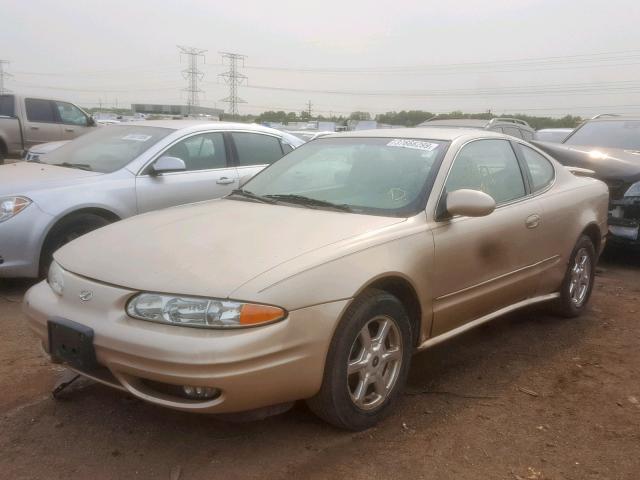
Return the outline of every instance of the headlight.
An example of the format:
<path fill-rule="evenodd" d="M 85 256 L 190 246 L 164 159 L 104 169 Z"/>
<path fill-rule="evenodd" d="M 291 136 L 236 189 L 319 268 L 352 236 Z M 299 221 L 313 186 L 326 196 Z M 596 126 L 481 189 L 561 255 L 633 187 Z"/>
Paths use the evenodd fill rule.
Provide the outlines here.
<path fill-rule="evenodd" d="M 133 318 L 167 324 L 203 328 L 238 328 L 256 326 L 275 322 L 285 318 L 286 313 L 283 309 L 274 306 L 245 303 L 228 300 L 166 295 L 153 293 L 141 293 L 132 298 L 128 303 L 126 308 L 127 314 Z"/>
<path fill-rule="evenodd" d="M 624 196 L 627 197 L 640 197 L 640 181 L 638 181 L 630 186 L 628 190 L 625 192 Z"/>
<path fill-rule="evenodd" d="M 47 281 L 53 291 L 58 295 L 62 295 L 64 289 L 63 270 L 57 262 L 52 261 L 48 272 Z"/>
<path fill-rule="evenodd" d="M 11 197 L 4 197 L 0 198 L 0 223 L 11 218 L 23 210 L 27 207 L 32 203 L 30 199 L 25 197 L 17 196 Z"/>

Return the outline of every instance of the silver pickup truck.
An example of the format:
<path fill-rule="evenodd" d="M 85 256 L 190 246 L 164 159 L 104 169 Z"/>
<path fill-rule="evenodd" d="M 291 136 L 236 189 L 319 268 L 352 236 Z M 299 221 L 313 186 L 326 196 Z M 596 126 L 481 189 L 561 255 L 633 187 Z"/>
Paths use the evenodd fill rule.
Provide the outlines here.
<path fill-rule="evenodd" d="M 4 163 L 4 159 L 8 156 L 20 156 L 32 146 L 40 143 L 65 140 L 70 140 L 89 131 L 97 125 L 94 119 L 80 108 L 70 102 L 10 94 L 12 95 L 0 95 L 0 164 Z"/>

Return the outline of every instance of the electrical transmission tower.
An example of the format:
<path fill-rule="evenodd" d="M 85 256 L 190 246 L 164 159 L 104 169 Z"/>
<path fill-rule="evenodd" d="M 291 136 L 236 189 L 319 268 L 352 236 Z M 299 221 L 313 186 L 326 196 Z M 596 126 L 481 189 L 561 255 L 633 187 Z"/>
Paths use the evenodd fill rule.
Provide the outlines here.
<path fill-rule="evenodd" d="M 247 76 L 238 72 L 238 63 L 242 61 L 242 67 L 247 56 L 239 54 L 226 52 L 220 52 L 223 64 L 225 64 L 225 58 L 228 62 L 229 66 L 229 71 L 219 74 L 219 75 L 229 87 L 229 96 L 220 100 L 229 103 L 229 113 L 232 115 L 238 115 L 238 103 L 246 103 L 244 100 L 238 97 L 238 86 L 247 80 Z"/>
<path fill-rule="evenodd" d="M 199 89 L 198 82 L 204 77 L 204 73 L 198 69 L 198 58 L 201 57 L 205 62 L 205 56 L 204 54 L 207 50 L 178 45 L 177 47 L 180 51 L 181 54 L 187 55 L 189 67 L 182 71 L 183 76 L 187 81 L 188 86 L 184 89 L 188 94 L 187 107 L 188 105 L 188 114 L 191 114 L 192 107 L 199 105 L 199 94 L 204 92 Z"/>
<path fill-rule="evenodd" d="M 11 91 L 5 87 L 5 79 L 7 79 L 13 76 L 4 70 L 4 66 L 9 64 L 9 61 L 5 60 L 0 60 L 0 94 L 4 94 L 11 93 Z"/>

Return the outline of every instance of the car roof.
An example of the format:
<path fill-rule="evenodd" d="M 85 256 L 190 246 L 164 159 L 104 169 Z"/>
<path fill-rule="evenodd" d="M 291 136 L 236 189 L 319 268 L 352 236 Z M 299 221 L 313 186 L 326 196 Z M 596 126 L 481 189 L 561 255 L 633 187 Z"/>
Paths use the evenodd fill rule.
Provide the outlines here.
<path fill-rule="evenodd" d="M 362 130 L 329 134 L 321 138 L 330 138 L 397 138 L 451 141 L 460 137 L 493 138 L 513 138 L 500 133 L 483 130 L 470 130 L 457 128 L 427 127 L 417 127 L 415 128 L 382 129 L 368 130 Z"/>
<path fill-rule="evenodd" d="M 478 119 L 443 119 L 439 120 L 429 120 L 421 124 L 421 126 L 427 126 L 431 125 L 436 126 L 442 125 L 443 126 L 455 126 L 464 127 L 483 128 L 487 126 L 490 122 L 490 120 Z"/>
<path fill-rule="evenodd" d="M 146 120 L 130 122 L 123 122 L 114 126 L 143 126 L 161 128 L 165 128 L 175 130 L 182 130 L 197 131 L 214 129 L 217 130 L 245 130 L 282 135 L 281 131 L 255 124 L 251 124 L 228 122 L 222 122 L 203 120 L 179 119 L 177 120 Z"/>

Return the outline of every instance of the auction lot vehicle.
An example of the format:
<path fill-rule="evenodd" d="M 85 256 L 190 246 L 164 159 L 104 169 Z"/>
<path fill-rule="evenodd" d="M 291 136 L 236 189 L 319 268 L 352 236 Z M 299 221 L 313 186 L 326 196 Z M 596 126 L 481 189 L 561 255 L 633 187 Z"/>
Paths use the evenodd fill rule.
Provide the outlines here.
<path fill-rule="evenodd" d="M 640 224 L 640 117 L 613 115 L 601 115 L 588 120 L 575 129 L 561 144 L 541 142 L 535 142 L 536 146 L 550 154 L 562 164 L 592 171 L 592 175 L 608 184 L 610 192 L 609 231 L 612 244 L 634 247 L 640 246 L 639 228 Z"/>
<path fill-rule="evenodd" d="M 518 138 L 530 141 L 534 138 L 535 131 L 526 121 L 514 118 L 500 117 L 488 120 L 482 119 L 470 119 L 466 118 L 454 119 L 438 119 L 436 118 L 428 120 L 419 125 L 419 127 L 466 128 L 473 128 L 506 134 Z"/>
<path fill-rule="evenodd" d="M 31 147 L 40 143 L 67 140 L 71 140 L 92 130 L 97 125 L 92 117 L 74 104 L 64 101 L 7 94 L 2 94 L 0 98 L 0 165 L 7 155 L 20 156 Z"/>
<path fill-rule="evenodd" d="M 336 426 L 358 430 L 372 426 L 393 407 L 404 385 L 413 353 L 518 308 L 547 301 L 563 316 L 577 316 L 584 310 L 593 287 L 595 266 L 607 231 L 607 186 L 594 178 L 575 176 L 548 156 L 523 141 L 504 135 L 476 130 L 432 128 L 364 131 L 329 135 L 308 143 L 271 165 L 226 198 L 154 212 L 119 222 L 79 238 L 55 252 L 48 278 L 27 291 L 24 306 L 28 322 L 54 361 L 68 364 L 73 370 L 158 405 L 194 412 L 228 413 L 280 406 L 305 398 L 313 411 Z"/>
<path fill-rule="evenodd" d="M 278 131 L 253 125 L 178 120 L 134 122 L 97 129 L 62 146 L 33 161 L 0 166 L 0 277 L 34 277 L 46 273 L 54 251 L 69 241 L 92 230 L 123 218 L 157 209 L 224 196 L 237 187 L 242 177 L 251 176 L 303 142 L 297 138 Z"/>
<path fill-rule="evenodd" d="M 548 128 L 537 130 L 534 134 L 533 140 L 544 142 L 560 143 L 574 130 L 571 128 Z"/>

